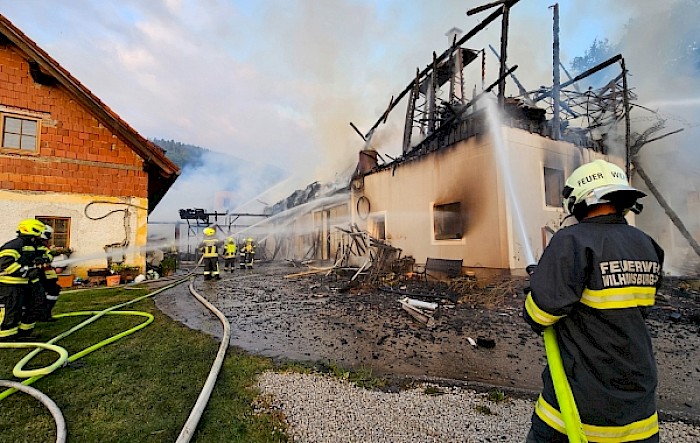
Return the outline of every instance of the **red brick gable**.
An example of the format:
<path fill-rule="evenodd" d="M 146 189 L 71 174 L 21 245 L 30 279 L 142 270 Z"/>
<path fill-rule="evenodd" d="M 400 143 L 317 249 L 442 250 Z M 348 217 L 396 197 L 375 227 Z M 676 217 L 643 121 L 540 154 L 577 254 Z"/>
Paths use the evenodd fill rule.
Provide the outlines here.
<path fill-rule="evenodd" d="M 30 154 L 13 150 L 0 150 L 0 188 L 7 189 L 85 193 L 113 196 L 133 196 L 149 198 L 149 213 L 179 175 L 179 168 L 166 157 L 163 150 L 140 135 L 0 14 L 0 113 L 17 112 L 20 116 L 24 113 L 41 120 L 39 153 Z"/>

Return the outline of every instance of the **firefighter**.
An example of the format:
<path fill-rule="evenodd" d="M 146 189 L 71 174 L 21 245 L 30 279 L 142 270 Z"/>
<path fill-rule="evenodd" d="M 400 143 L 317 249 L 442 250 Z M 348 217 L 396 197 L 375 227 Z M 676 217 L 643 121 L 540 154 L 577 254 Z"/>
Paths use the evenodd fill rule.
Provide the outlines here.
<path fill-rule="evenodd" d="M 44 297 L 42 312 L 39 321 L 54 321 L 51 312 L 58 299 L 61 288 L 58 284 L 58 276 L 56 270 L 51 264 L 53 260 L 53 256 L 50 249 L 50 243 L 53 232 L 53 228 L 46 224 L 41 236 L 42 245 L 37 248 L 42 255 L 43 261 L 43 272 L 40 276 L 40 284 L 43 290 Z"/>
<path fill-rule="evenodd" d="M 240 264 L 239 262 L 240 269 L 252 269 L 253 267 L 255 250 L 255 246 L 253 242 L 253 238 L 247 238 L 244 245 L 240 248 Z"/>
<path fill-rule="evenodd" d="M 564 208 L 580 222 L 562 229 L 554 235 L 530 277 L 530 287 L 522 315 L 534 331 L 541 333 L 545 328 L 552 327 L 560 352 L 565 375 L 564 380 L 553 378 L 548 365 L 542 373 L 543 390 L 536 404 L 526 442 L 568 442 L 565 423 L 557 399 L 562 383 L 568 382 L 581 422 L 581 427 L 589 442 L 658 442 L 658 419 L 656 404 L 657 373 L 650 335 L 644 320 L 653 305 L 662 272 L 664 252 L 654 240 L 638 229 L 628 225 L 624 217 L 630 209 L 638 212 L 637 198 L 645 197 L 644 193 L 630 186 L 622 168 L 603 160 L 595 160 L 576 169 L 567 180 L 563 192 Z"/>
<path fill-rule="evenodd" d="M 204 237 L 203 241 L 200 245 L 200 251 L 202 252 L 204 269 L 204 280 L 210 280 L 213 278 L 218 280 L 221 279 L 219 268 L 219 240 L 215 237 L 216 232 L 214 228 L 208 227 L 203 230 Z"/>
<path fill-rule="evenodd" d="M 28 335 L 34 327 L 38 310 L 31 297 L 30 286 L 30 281 L 38 280 L 40 272 L 35 265 L 36 254 L 36 248 L 39 244 L 40 236 L 44 229 L 44 225 L 41 221 L 34 219 L 25 219 L 19 223 L 16 238 L 4 244 L 0 249 L 0 340 L 5 340 L 16 335 Z"/>
<path fill-rule="evenodd" d="M 235 263 L 237 247 L 235 242 L 232 237 L 227 237 L 224 247 L 224 271 L 233 272 L 235 268 Z"/>

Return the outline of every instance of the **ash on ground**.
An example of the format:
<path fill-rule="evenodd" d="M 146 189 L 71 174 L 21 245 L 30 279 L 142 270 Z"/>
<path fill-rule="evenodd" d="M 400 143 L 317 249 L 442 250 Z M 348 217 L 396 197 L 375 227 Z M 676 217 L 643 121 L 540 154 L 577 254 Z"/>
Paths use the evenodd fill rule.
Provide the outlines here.
<path fill-rule="evenodd" d="M 295 267 L 289 262 L 266 262 L 251 269 L 222 273 L 222 281 L 194 280 L 197 290 L 224 313 L 232 325 L 231 344 L 254 354 L 270 357 L 279 362 L 292 361 L 321 366 L 328 365 L 365 371 L 394 380 L 427 380 L 476 386 L 496 386 L 534 396 L 541 387 L 541 373 L 546 361 L 542 339 L 531 331 L 521 316 L 526 279 L 514 277 L 494 279 L 486 286 L 464 276 L 447 282 L 415 280 L 403 275 L 386 274 L 369 285 L 353 280 L 354 272 L 324 271 Z M 700 421 L 700 298 L 696 280 L 666 278 L 648 322 L 653 338 L 659 370 L 659 409 L 670 416 Z M 222 334 L 219 322 L 191 296 L 184 284 L 156 297 L 157 307 L 174 319 L 215 336 Z M 435 311 L 424 311 L 433 319 L 427 323 L 411 315 L 398 300 L 407 298 L 437 304 Z"/>

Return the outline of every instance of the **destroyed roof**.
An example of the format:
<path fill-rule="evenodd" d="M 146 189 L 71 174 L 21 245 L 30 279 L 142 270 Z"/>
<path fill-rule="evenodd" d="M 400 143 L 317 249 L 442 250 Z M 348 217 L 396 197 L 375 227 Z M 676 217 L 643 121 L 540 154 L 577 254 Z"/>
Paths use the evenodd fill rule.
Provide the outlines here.
<path fill-rule="evenodd" d="M 53 84 L 58 83 L 79 103 L 92 112 L 94 116 L 144 160 L 144 167 L 148 174 L 148 211 L 151 212 L 177 178 L 180 172 L 179 167 L 167 157 L 164 150 L 142 136 L 66 70 L 4 16 L 0 13 L 0 39 L 15 46 L 29 58 L 30 71 L 35 81 L 41 83 Z"/>

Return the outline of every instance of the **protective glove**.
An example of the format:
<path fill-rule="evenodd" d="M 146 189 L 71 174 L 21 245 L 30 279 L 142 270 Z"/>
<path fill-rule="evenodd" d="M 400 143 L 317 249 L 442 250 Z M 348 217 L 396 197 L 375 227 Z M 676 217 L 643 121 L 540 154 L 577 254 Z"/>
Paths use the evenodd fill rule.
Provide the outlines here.
<path fill-rule="evenodd" d="M 32 280 L 39 278 L 41 274 L 40 269 L 35 267 L 31 267 L 29 268 L 28 268 L 26 277 L 31 281 Z"/>

